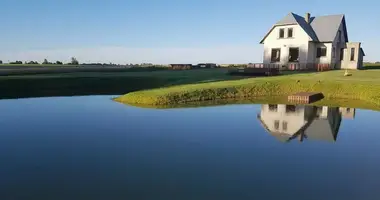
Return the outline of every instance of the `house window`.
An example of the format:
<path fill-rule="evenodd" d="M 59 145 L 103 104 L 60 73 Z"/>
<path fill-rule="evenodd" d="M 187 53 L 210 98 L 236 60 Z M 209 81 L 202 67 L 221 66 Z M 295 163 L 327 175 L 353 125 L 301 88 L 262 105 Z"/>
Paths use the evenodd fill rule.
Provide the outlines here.
<path fill-rule="evenodd" d="M 332 49 L 332 57 L 335 58 L 336 54 L 336 48 L 334 46 Z"/>
<path fill-rule="evenodd" d="M 351 51 L 350 60 L 353 61 L 355 60 L 355 48 L 351 48 Z"/>
<path fill-rule="evenodd" d="M 275 120 L 274 122 L 274 126 L 275 130 L 279 130 L 279 120 Z"/>
<path fill-rule="evenodd" d="M 293 28 L 288 28 L 288 36 L 287 34 L 288 38 L 292 38 L 293 36 Z"/>
<path fill-rule="evenodd" d="M 299 48 L 289 48 L 289 62 L 298 62 L 299 60 Z"/>
<path fill-rule="evenodd" d="M 287 127 L 288 123 L 285 121 L 282 122 L 282 127 L 283 131 L 287 131 Z"/>
<path fill-rule="evenodd" d="M 279 38 L 284 38 L 284 29 L 282 28 L 280 29 L 279 30 Z"/>
<path fill-rule="evenodd" d="M 272 49 L 271 56 L 271 62 L 279 62 L 280 60 L 280 54 L 281 50 L 279 49 Z"/>
<path fill-rule="evenodd" d="M 296 112 L 296 106 L 294 105 L 286 105 L 286 113 L 292 112 Z"/>
<path fill-rule="evenodd" d="M 269 110 L 272 111 L 277 112 L 277 108 L 278 106 L 273 104 L 269 104 Z"/>
<path fill-rule="evenodd" d="M 326 47 L 318 47 L 317 50 L 317 58 L 324 57 L 328 54 L 327 53 Z"/>
<path fill-rule="evenodd" d="M 344 59 L 344 48 L 341 48 L 340 51 L 340 60 L 343 61 Z"/>

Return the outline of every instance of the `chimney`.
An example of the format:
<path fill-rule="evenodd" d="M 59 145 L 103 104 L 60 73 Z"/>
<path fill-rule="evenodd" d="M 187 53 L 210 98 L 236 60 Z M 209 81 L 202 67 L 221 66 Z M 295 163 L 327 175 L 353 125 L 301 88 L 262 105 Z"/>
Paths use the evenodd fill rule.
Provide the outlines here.
<path fill-rule="evenodd" d="M 305 19 L 306 23 L 310 24 L 310 13 L 306 13 L 305 15 Z"/>

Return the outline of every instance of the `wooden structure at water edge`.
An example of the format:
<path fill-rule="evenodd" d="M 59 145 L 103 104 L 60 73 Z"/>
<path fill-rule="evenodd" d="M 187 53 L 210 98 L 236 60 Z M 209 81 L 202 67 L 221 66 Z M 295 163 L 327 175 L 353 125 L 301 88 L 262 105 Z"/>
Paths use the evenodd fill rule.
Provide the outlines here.
<path fill-rule="evenodd" d="M 305 63 L 300 63 L 296 62 L 298 63 L 289 63 L 285 64 L 273 63 L 250 63 L 239 68 L 234 68 L 234 67 L 229 69 L 229 74 L 234 75 L 238 75 L 261 76 L 269 76 L 276 75 L 280 74 L 281 71 L 297 71 L 301 72 L 308 71 L 318 71 L 318 72 L 331 70 L 334 67 L 329 64 L 325 64 Z"/>
<path fill-rule="evenodd" d="M 240 68 L 234 68 L 229 70 L 228 73 L 231 75 L 240 75 L 259 76 L 269 76 L 278 75 L 280 71 L 280 65 L 278 64 L 250 64 L 246 67 Z"/>
<path fill-rule="evenodd" d="M 291 95 L 288 96 L 288 101 L 294 103 L 308 104 L 311 103 L 318 101 L 324 98 L 324 96 L 322 93 L 314 92 L 301 92 L 299 93 L 298 93 Z"/>

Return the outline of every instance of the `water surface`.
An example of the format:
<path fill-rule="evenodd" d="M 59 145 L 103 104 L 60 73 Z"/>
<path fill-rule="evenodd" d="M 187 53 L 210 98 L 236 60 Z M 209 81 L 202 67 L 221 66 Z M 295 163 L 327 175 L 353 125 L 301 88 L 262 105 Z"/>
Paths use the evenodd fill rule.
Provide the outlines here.
<path fill-rule="evenodd" d="M 111 101 L 111 96 L 90 96 L 86 97 L 64 97 L 6 100 L 0 100 L 0 199 L 204 199 L 379 199 L 380 173 L 378 169 L 380 165 L 380 129 L 377 124 L 380 117 L 378 112 L 358 109 L 283 105 L 233 105 L 209 107 L 160 110 L 131 107 Z"/>

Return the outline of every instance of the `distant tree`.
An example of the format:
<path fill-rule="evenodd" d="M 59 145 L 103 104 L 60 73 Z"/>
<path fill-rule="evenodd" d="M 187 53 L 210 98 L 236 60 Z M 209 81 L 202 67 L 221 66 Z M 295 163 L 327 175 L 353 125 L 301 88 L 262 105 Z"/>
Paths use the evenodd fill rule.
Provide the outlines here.
<path fill-rule="evenodd" d="M 8 63 L 10 64 L 23 64 L 23 62 L 21 61 L 17 61 L 13 62 Z"/>
<path fill-rule="evenodd" d="M 49 63 L 47 59 L 44 59 L 43 63 L 41 64 L 52 64 L 50 63 Z"/>
<path fill-rule="evenodd" d="M 62 65 L 64 64 L 60 61 L 56 61 L 56 64 L 58 65 Z"/>
<path fill-rule="evenodd" d="M 3 64 L 3 62 L 4 61 L 0 60 L 0 64 Z"/>
<path fill-rule="evenodd" d="M 74 57 L 72 57 L 71 60 L 70 64 L 73 65 L 79 65 L 79 64 L 78 60 Z"/>
<path fill-rule="evenodd" d="M 30 61 L 25 64 L 40 64 L 36 61 Z"/>

